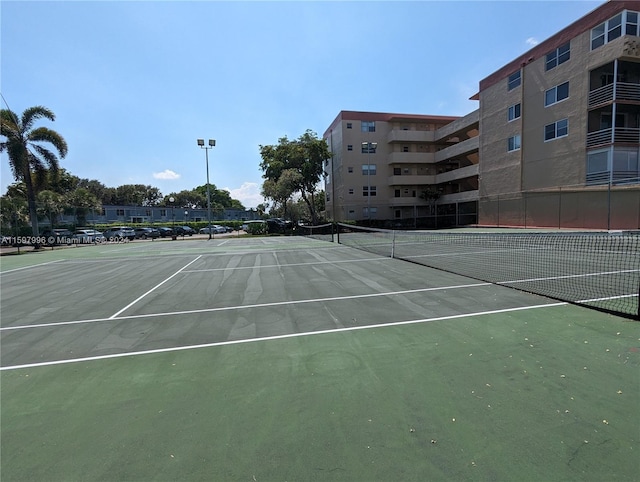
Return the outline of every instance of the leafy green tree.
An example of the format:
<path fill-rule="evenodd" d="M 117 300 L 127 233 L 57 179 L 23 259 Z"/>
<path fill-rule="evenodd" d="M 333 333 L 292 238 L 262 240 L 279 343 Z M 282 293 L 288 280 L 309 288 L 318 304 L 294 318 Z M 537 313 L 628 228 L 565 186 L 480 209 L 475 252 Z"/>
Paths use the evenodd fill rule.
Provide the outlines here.
<path fill-rule="evenodd" d="M 429 206 L 430 214 L 435 214 L 435 209 L 436 201 L 441 197 L 441 191 L 432 186 L 430 186 L 419 194 L 419 198 L 427 201 Z"/>
<path fill-rule="evenodd" d="M 263 197 L 273 199 L 276 205 L 272 206 L 272 211 L 282 210 L 282 217 L 287 217 L 287 203 L 297 191 L 297 187 L 301 180 L 302 175 L 294 169 L 284 169 L 276 180 L 270 179 L 265 180 L 263 184 L 261 193 Z"/>
<path fill-rule="evenodd" d="M 184 190 L 177 193 L 171 193 L 163 198 L 162 204 L 166 206 L 172 206 L 184 208 L 186 207 L 193 208 L 205 208 L 207 204 L 206 201 L 206 195 L 204 196 L 194 190 Z M 174 202 L 172 203 L 168 200 L 172 197 L 174 198 Z"/>
<path fill-rule="evenodd" d="M 263 185 L 263 195 L 285 206 L 287 200 L 297 193 L 307 205 L 314 224 L 318 218 L 315 203 L 315 197 L 324 172 L 323 168 L 324 164 L 331 156 L 325 141 L 318 138 L 315 132 L 308 130 L 296 140 L 289 140 L 286 136 L 279 139 L 277 145 L 259 145 L 262 159 L 260 166 L 267 186 Z M 288 189 L 290 194 L 284 199 Z M 281 180 L 282 175 L 286 177 Z"/>
<path fill-rule="evenodd" d="M 135 184 L 128 184 L 115 187 L 115 195 L 112 200 L 114 205 L 154 206 L 157 205 L 162 201 L 162 195 L 158 188 L 149 185 Z"/>
<path fill-rule="evenodd" d="M 6 195 L 1 197 L 0 198 L 0 223 L 3 229 L 8 233 L 17 234 L 16 231 L 18 225 L 27 221 L 29 211 L 25 196 L 18 196 Z"/>
<path fill-rule="evenodd" d="M 45 190 L 38 193 L 36 200 L 37 200 L 38 214 L 40 218 L 48 218 L 50 223 L 52 229 L 57 223 L 58 217 L 64 212 L 65 204 L 65 198 L 60 194 L 49 190 Z"/>
<path fill-rule="evenodd" d="M 46 127 L 33 128 L 36 121 L 43 118 L 54 121 L 55 117 L 54 112 L 43 106 L 36 106 L 25 109 L 20 120 L 15 113 L 8 109 L 0 109 L 0 136 L 4 139 L 0 144 L 0 152 L 7 152 L 11 169 L 15 179 L 25 183 L 33 236 L 39 236 L 36 206 L 36 186 L 43 184 L 49 170 L 55 176 L 59 168 L 59 162 L 58 157 L 63 158 L 67 155 L 68 148 L 66 142 L 60 134 L 53 130 Z M 54 152 L 47 147 L 47 143 L 54 147 Z"/>
<path fill-rule="evenodd" d="M 76 216 L 77 224 L 81 226 L 86 225 L 87 214 L 92 210 L 97 210 L 101 209 L 101 204 L 94 194 L 84 188 L 79 188 L 66 196 L 66 203 L 68 204 L 69 208 Z"/>

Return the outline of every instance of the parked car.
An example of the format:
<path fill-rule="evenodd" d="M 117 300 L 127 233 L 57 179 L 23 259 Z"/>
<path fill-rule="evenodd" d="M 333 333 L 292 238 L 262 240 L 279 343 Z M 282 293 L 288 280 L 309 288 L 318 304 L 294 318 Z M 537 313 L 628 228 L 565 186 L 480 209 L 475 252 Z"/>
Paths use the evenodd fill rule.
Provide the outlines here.
<path fill-rule="evenodd" d="M 220 234 L 225 233 L 227 232 L 225 227 L 217 225 L 212 225 L 210 226 L 204 227 L 199 230 L 199 234 Z"/>
<path fill-rule="evenodd" d="M 176 234 L 182 236 L 191 236 L 196 233 L 195 230 L 190 227 L 185 225 L 186 226 L 176 226 L 175 231 Z"/>
<path fill-rule="evenodd" d="M 92 243 L 98 243 L 105 242 L 107 238 L 100 232 L 96 230 L 92 229 L 79 229 L 74 232 L 72 238 L 73 242 L 81 244 Z"/>
<path fill-rule="evenodd" d="M 264 220 L 252 220 L 250 221 L 246 221 L 240 228 L 249 234 L 266 234 L 267 225 Z"/>
<path fill-rule="evenodd" d="M 73 233 L 67 229 L 44 229 L 40 235 L 40 237 L 45 239 L 46 244 L 51 245 L 72 244 Z"/>
<path fill-rule="evenodd" d="M 157 228 L 145 227 L 139 227 L 134 229 L 135 237 L 139 239 L 154 239 L 160 237 L 160 232 Z"/>
<path fill-rule="evenodd" d="M 271 218 L 266 220 L 268 228 L 268 233 L 284 233 L 289 227 L 289 223 L 284 220 L 280 218 Z"/>
<path fill-rule="evenodd" d="M 136 235 L 134 229 L 130 227 L 124 226 L 119 226 L 115 227 L 111 227 L 103 233 L 105 237 L 109 240 L 120 240 L 127 239 L 131 240 L 135 239 Z"/>
<path fill-rule="evenodd" d="M 168 227 L 160 227 L 156 229 L 158 229 L 161 238 L 162 237 L 170 237 L 174 235 L 174 231 L 172 228 Z"/>

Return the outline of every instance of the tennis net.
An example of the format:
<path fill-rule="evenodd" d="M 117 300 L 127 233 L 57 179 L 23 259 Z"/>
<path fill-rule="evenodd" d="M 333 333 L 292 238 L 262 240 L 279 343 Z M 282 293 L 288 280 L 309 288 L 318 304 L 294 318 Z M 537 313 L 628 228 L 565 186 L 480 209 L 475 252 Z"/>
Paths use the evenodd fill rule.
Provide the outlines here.
<path fill-rule="evenodd" d="M 299 235 L 316 239 L 332 242 L 334 239 L 334 224 L 330 223 L 319 225 L 311 226 L 313 225 L 298 225 L 296 229 Z"/>
<path fill-rule="evenodd" d="M 531 233 L 457 233 L 401 231 L 359 227 L 338 223 L 337 236 L 339 243 L 380 255 L 401 259 L 472 278 L 521 290 L 635 319 L 640 319 L 640 232 L 590 233 L 577 232 L 567 233 L 549 232 Z"/>

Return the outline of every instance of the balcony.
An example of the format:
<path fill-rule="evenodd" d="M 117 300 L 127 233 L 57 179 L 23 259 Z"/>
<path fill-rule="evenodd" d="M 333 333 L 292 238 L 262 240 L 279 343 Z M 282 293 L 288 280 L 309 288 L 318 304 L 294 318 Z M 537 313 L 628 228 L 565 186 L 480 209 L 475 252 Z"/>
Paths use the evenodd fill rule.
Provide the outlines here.
<path fill-rule="evenodd" d="M 392 186 L 415 185 L 431 185 L 436 184 L 436 175 L 394 175 L 388 177 L 387 181 L 388 185 Z"/>
<path fill-rule="evenodd" d="M 479 125 L 479 110 L 475 110 L 462 118 L 452 122 L 449 124 L 438 129 L 435 133 L 436 140 L 440 141 L 453 136 L 456 134 L 461 134 L 473 129 L 477 129 Z"/>
<path fill-rule="evenodd" d="M 445 160 L 450 159 L 476 151 L 479 149 L 479 137 L 478 136 L 465 140 L 439 151 L 436 153 L 435 158 L 436 162 L 440 162 Z"/>
<path fill-rule="evenodd" d="M 399 129 L 392 129 L 387 136 L 387 142 L 392 143 L 392 142 L 403 143 L 430 143 L 434 142 L 434 131 L 403 130 Z"/>
<path fill-rule="evenodd" d="M 444 173 L 436 175 L 437 184 L 468 178 L 471 177 L 478 176 L 479 170 L 479 166 L 476 164 L 457 169 Z"/>
<path fill-rule="evenodd" d="M 408 163 L 419 164 L 427 164 L 435 162 L 435 153 L 407 152 L 392 152 L 387 156 L 388 163 L 393 164 L 400 163 L 404 164 Z"/>
<path fill-rule="evenodd" d="M 640 84 L 618 82 L 609 84 L 589 92 L 588 101 L 588 108 L 591 109 L 601 105 L 609 103 L 613 101 L 623 101 L 640 102 Z M 615 99 L 614 96 L 614 85 L 615 87 Z"/>
<path fill-rule="evenodd" d="M 620 127 L 613 129 L 611 128 L 587 133 L 587 139 L 586 144 L 587 148 L 591 148 L 614 143 L 640 144 L 640 128 L 630 128 Z"/>

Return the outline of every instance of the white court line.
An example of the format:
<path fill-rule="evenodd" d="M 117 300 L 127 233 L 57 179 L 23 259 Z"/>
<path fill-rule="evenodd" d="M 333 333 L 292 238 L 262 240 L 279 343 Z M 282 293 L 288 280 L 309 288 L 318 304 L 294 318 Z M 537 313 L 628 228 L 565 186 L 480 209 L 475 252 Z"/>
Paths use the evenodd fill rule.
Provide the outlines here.
<path fill-rule="evenodd" d="M 48 262 L 42 263 L 37 264 L 24 267 L 18 268 L 13 269 L 0 272 L 0 276 L 9 273 L 26 269 L 42 266 L 51 264 L 59 262 L 64 260 L 60 259 L 62 260 L 56 260 Z"/>
<path fill-rule="evenodd" d="M 199 256 L 193 260 L 173 274 L 155 286 L 123 308 L 108 318 L 113 319 L 117 317 L 118 315 L 126 310 L 142 299 L 162 285 L 183 271 L 183 270 L 196 261 L 202 257 Z"/>
<path fill-rule="evenodd" d="M 82 362 L 155 354 L 223 346 L 301 337 L 361 330 L 392 327 L 414 324 L 473 317 L 490 315 L 543 308 L 563 306 L 569 303 L 560 303 L 546 304 L 504 309 L 473 313 L 452 315 L 440 317 L 401 321 L 388 323 L 331 329 L 311 332 L 287 334 L 256 338 L 209 343 L 140 351 L 79 358 L 1 367 L 0 371 L 50 366 Z"/>
<path fill-rule="evenodd" d="M 5 327 L 0 327 L 0 331 L 5 331 L 36 328 L 65 326 L 66 325 L 85 324 L 109 321 L 119 321 L 131 319 L 149 318 L 165 316 L 171 316 L 195 314 L 201 313 L 270 307 L 302 304 L 311 303 L 322 303 L 331 301 L 335 301 L 388 296 L 393 296 L 431 291 L 454 289 L 463 289 L 475 287 L 491 285 L 491 283 L 479 283 L 460 285 L 397 291 L 359 295 L 354 295 L 314 299 L 309 299 L 256 304 L 202 309 L 171 312 L 155 313 L 123 316 L 116 318 L 112 317 L 86 320 L 79 320 L 64 322 L 57 322 L 41 324 L 24 325 Z"/>
<path fill-rule="evenodd" d="M 363 262 L 386 260 L 390 260 L 393 258 L 385 257 L 379 257 L 375 258 L 354 259 L 334 261 L 330 260 L 324 261 L 317 261 L 300 263 L 278 264 L 254 266 L 240 266 L 229 268 L 230 267 L 218 268 L 212 268 L 189 270 L 185 270 L 186 273 L 205 272 L 216 271 L 235 270 L 248 269 L 278 268 L 296 266 L 318 265 L 323 264 L 331 264 Z"/>

